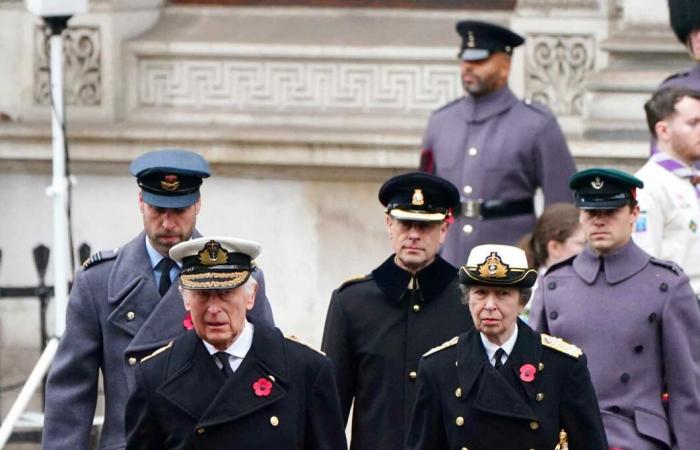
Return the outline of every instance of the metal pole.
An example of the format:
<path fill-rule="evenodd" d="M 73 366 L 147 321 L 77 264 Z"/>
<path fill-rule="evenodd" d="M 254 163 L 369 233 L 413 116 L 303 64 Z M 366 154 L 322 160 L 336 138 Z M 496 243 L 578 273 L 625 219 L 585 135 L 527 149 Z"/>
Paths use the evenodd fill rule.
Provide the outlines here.
<path fill-rule="evenodd" d="M 70 260 L 69 237 L 67 210 L 67 201 L 68 181 L 65 176 L 66 172 L 63 88 L 63 41 L 60 32 L 51 34 L 50 47 L 51 87 L 53 112 L 52 116 L 53 156 L 53 183 L 50 189 L 50 193 L 53 198 L 53 219 L 54 277 L 55 335 L 60 338 L 65 330 L 65 317 L 68 298 L 68 282 L 70 278 Z"/>
<path fill-rule="evenodd" d="M 58 347 L 59 340 L 53 337 L 49 342 L 26 382 L 12 406 L 5 419 L 0 427 L 0 448 L 4 448 L 12 433 L 15 424 L 32 398 L 35 391 L 42 381 L 42 379 L 48 370 Z"/>

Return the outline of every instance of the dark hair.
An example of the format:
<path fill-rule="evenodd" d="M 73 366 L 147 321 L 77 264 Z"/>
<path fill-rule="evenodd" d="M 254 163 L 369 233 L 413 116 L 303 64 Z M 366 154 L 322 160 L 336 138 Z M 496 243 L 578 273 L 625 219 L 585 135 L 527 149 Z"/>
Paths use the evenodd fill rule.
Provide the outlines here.
<path fill-rule="evenodd" d="M 677 112 L 675 108 L 678 102 L 687 97 L 700 101 L 700 91 L 685 88 L 669 87 L 658 91 L 645 103 L 644 107 L 648 127 L 653 137 L 657 137 L 655 127 L 658 122 L 668 119 L 675 115 Z"/>
<path fill-rule="evenodd" d="M 544 266 L 548 258 L 547 243 L 552 240 L 562 243 L 566 241 L 580 226 L 578 209 L 573 205 L 568 203 L 556 203 L 547 207 L 537 221 L 532 232 L 526 235 L 518 242 L 518 246 L 525 251 L 529 266 L 539 269 L 540 267 Z"/>

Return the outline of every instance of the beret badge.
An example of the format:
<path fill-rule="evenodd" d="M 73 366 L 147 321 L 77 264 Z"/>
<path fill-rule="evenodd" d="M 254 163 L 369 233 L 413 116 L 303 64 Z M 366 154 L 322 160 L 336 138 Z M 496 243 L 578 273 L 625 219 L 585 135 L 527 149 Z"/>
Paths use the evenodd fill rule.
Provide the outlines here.
<path fill-rule="evenodd" d="M 509 271 L 509 266 L 503 263 L 497 252 L 491 252 L 490 254 L 483 263 L 477 266 L 477 269 L 481 278 L 506 278 Z"/>
<path fill-rule="evenodd" d="M 204 248 L 198 253 L 199 261 L 202 265 L 209 266 L 225 264 L 228 259 L 228 252 L 222 248 L 219 242 L 212 240 L 205 244 Z"/>

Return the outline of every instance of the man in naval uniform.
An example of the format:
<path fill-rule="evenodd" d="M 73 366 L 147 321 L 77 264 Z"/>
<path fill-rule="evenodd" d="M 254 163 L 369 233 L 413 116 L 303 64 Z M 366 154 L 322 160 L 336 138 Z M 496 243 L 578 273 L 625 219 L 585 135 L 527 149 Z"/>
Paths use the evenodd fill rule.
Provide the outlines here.
<path fill-rule="evenodd" d="M 633 238 L 636 244 L 650 255 L 678 263 L 688 276 L 692 287 L 697 296 L 700 292 L 700 173 L 693 165 L 700 162 L 700 91 L 678 88 L 665 88 L 656 92 L 645 105 L 647 120 L 651 133 L 657 144 L 658 152 L 651 156 L 648 162 L 635 174 L 645 185 L 638 195 L 640 215 L 636 222 Z"/>
<path fill-rule="evenodd" d="M 596 391 L 609 443 L 612 448 L 640 450 L 700 450 L 700 436 L 696 429 L 700 421 L 700 310 L 686 275 L 675 263 L 651 257 L 637 246 L 631 237 L 639 213 L 636 190 L 644 186 L 639 179 L 617 170 L 592 168 L 578 173 L 570 180 L 588 243 L 583 252 L 548 269 L 533 299 L 530 322 L 535 329 L 561 337 L 582 348 L 588 356 L 592 381 Z"/>
<path fill-rule="evenodd" d="M 524 39 L 510 30 L 493 24 L 475 21 L 461 21 L 455 26 L 462 39 L 459 55 L 464 96 L 440 108 L 431 115 L 424 136 L 420 169 L 446 178 L 461 190 L 461 214 L 455 214 L 455 222 L 448 233 L 441 255 L 453 265 L 462 266 L 471 247 L 484 243 L 514 244 L 534 227 L 535 221 L 533 198 L 537 189 L 542 188 L 546 205 L 558 202 L 573 202 L 566 183 L 570 175 L 575 172 L 575 164 L 556 119 L 549 109 L 534 101 L 517 99 L 507 85 L 513 49 L 524 43 Z"/>
<path fill-rule="evenodd" d="M 130 169 L 141 189 L 138 200 L 145 230 L 121 248 L 93 255 L 77 273 L 71 290 L 66 317 L 66 329 L 49 373 L 46 389 L 46 406 L 42 445 L 43 450 L 88 450 L 98 393 L 98 376 L 102 373 L 105 404 L 105 414 L 99 448 L 113 450 L 123 449 L 125 445 L 124 410 L 129 391 L 133 386 L 134 366 L 139 359 L 183 333 L 191 326 L 177 288 L 171 286 L 180 269 L 167 255 L 171 247 L 196 235 L 195 223 L 201 204 L 199 189 L 203 179 L 210 175 L 208 164 L 199 154 L 182 150 L 163 150 L 143 154 L 132 162 Z M 272 323 L 272 314 L 264 290 L 263 272 L 258 271 L 256 277 L 259 284 L 256 306 L 250 313 L 252 322 Z"/>
<path fill-rule="evenodd" d="M 254 306 L 257 283 L 251 275 L 255 269 L 253 262 L 260 252 L 260 246 L 253 242 L 235 238 L 203 237 L 178 244 L 170 250 L 170 257 L 182 265 L 180 281 L 185 308 L 190 311 L 194 328 L 144 359 L 136 368 L 136 386 L 126 406 L 127 450 L 347 450 L 347 445 L 331 362 L 322 354 L 283 336 L 280 330 L 263 323 L 250 323 L 245 315 Z"/>
<path fill-rule="evenodd" d="M 333 292 L 326 320 L 322 348 L 335 364 L 341 406 L 346 422 L 354 399 L 351 444 L 351 450 L 395 450 L 403 448 L 411 410 L 415 398 L 417 369 L 420 356 L 430 348 L 472 327 L 472 322 L 461 303 L 457 287 L 457 269 L 442 259 L 437 253 L 449 227 L 449 212 L 460 199 L 456 188 L 445 180 L 429 174 L 417 172 L 397 176 L 388 180 L 379 190 L 379 200 L 386 208 L 386 226 L 395 253 L 369 275 L 348 281 Z"/>
<path fill-rule="evenodd" d="M 449 449 L 493 450 L 500 449 L 516 450 L 561 448 L 567 442 L 572 450 L 608 450 L 607 443 L 585 357 L 580 349 L 557 338 L 537 333 L 518 318 L 531 294 L 531 288 L 537 278 L 537 271 L 528 267 L 525 252 L 517 247 L 488 244 L 474 247 L 458 275 L 464 301 L 468 306 L 475 328 L 429 351 L 421 360 L 418 379 L 418 392 L 407 443 L 408 450 L 440 450 Z"/>

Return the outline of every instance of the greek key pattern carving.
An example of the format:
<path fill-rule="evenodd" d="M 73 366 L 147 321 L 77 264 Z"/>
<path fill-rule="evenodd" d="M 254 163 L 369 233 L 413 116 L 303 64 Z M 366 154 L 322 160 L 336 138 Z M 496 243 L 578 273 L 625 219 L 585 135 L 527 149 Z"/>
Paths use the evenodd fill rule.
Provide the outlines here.
<path fill-rule="evenodd" d="M 527 53 L 526 92 L 529 97 L 547 105 L 557 114 L 578 116 L 583 113 L 584 80 L 587 74 L 593 70 L 595 65 L 595 42 L 592 35 L 567 35 L 533 34 L 528 36 Z"/>
<path fill-rule="evenodd" d="M 99 28 L 93 27 L 71 27 L 63 32 L 64 100 L 66 104 L 82 106 L 96 106 L 100 105 L 102 98 L 101 67 L 101 37 Z M 50 83 L 48 38 L 42 27 L 37 27 L 35 34 L 35 44 L 34 99 L 36 104 L 50 104 Z"/>
<path fill-rule="evenodd" d="M 319 60 L 315 61 L 280 61 L 193 59 L 166 57 L 142 58 L 138 65 L 138 105 L 142 107 L 181 107 L 197 109 L 207 108 L 235 112 L 271 112 L 285 113 L 308 112 L 354 112 L 362 114 L 429 111 L 456 97 L 460 93 L 459 75 L 455 64 L 421 64 L 417 62 L 405 63 Z"/>

